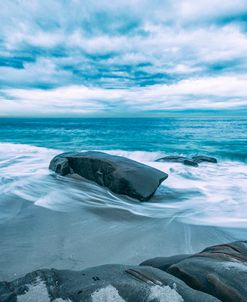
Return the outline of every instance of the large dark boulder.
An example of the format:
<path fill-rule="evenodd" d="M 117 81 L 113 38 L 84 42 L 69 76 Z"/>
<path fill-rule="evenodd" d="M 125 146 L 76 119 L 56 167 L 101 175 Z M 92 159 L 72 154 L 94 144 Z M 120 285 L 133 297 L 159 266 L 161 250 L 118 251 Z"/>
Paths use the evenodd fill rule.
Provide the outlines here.
<path fill-rule="evenodd" d="M 176 263 L 169 267 L 166 271 L 181 279 L 193 288 L 215 296 L 225 302 L 247 302 L 247 241 L 238 241 L 232 243 L 214 246 L 207 248 L 201 252 Z"/>
<path fill-rule="evenodd" d="M 58 155 L 51 160 L 49 168 L 60 175 L 77 174 L 102 186 L 109 188 L 114 193 L 127 195 L 142 201 L 149 200 L 153 195 L 159 186 L 168 176 L 166 173 L 151 167 L 123 157 L 110 155 L 102 152 L 88 151 L 89 152 L 69 153 L 65 153 Z"/>
<path fill-rule="evenodd" d="M 106 265 L 77 271 L 45 269 L 32 272 L 23 277 L 11 282 L 0 282 L 0 302 L 36 302 L 38 301 L 47 302 L 51 301 L 56 302 L 68 301 L 75 302 L 156 302 L 162 301 L 177 302 L 219 302 L 219 300 L 207 294 L 195 290 L 186 285 L 184 282 L 169 274 L 157 269 L 150 267 L 129 266 L 121 265 Z"/>

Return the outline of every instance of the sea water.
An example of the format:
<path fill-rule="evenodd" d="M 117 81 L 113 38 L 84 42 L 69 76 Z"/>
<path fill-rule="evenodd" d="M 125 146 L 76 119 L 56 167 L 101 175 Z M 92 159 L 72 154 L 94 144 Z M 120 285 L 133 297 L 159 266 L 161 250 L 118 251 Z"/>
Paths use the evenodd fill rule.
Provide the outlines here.
<path fill-rule="evenodd" d="M 192 118 L 84 119 L 0 119 L 0 237 L 1 241 L 0 258 L 0 279 L 12 279 L 34 269 L 45 267 L 80 269 L 90 266 L 108 263 L 137 263 L 151 257 L 194 252 L 209 245 L 240 239 L 247 239 L 247 119 L 232 118 Z M 58 176 L 48 170 L 50 160 L 57 154 L 67 151 L 84 151 L 97 150 L 130 158 L 166 172 L 170 176 L 162 184 L 149 202 L 141 203 L 133 199 L 115 194 L 91 182 Z M 201 163 L 197 168 L 175 163 L 155 162 L 158 158 L 168 155 L 179 155 L 192 156 L 201 154 L 216 157 L 219 163 Z"/>

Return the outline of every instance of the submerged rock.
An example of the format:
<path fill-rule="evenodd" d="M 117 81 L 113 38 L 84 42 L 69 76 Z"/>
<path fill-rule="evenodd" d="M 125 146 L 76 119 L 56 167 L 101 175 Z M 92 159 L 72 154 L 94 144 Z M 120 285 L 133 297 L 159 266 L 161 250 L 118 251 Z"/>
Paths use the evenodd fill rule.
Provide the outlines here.
<path fill-rule="evenodd" d="M 192 157 L 192 160 L 197 163 L 205 162 L 216 163 L 217 163 L 217 159 L 212 157 L 204 156 L 198 155 L 200 156 L 196 156 Z"/>
<path fill-rule="evenodd" d="M 51 302 L 59 302 L 66 301 L 75 302 L 152 302 L 218 302 L 219 300 L 207 294 L 199 292 L 187 286 L 184 282 L 169 274 L 157 269 L 151 267 L 147 267 L 118 265 L 105 265 L 78 271 L 47 269 L 32 272 L 23 277 L 11 282 L 0 282 L 0 302 Z"/>
<path fill-rule="evenodd" d="M 206 156 L 198 155 L 199 156 L 194 156 L 191 158 L 186 157 L 182 156 L 167 156 L 160 158 L 155 161 L 160 162 L 166 162 L 183 163 L 184 165 L 195 166 L 193 167 L 198 167 L 198 164 L 204 162 L 217 163 L 217 159 L 215 158 Z"/>
<path fill-rule="evenodd" d="M 171 257 L 163 257 L 151 259 L 144 262 L 140 265 L 149 265 L 165 271 L 179 278 L 191 287 L 195 289 L 212 295 L 225 302 L 247 302 L 247 241 L 238 241 L 232 243 L 213 246 L 208 248 L 197 254 L 191 255 L 179 255 Z"/>
<path fill-rule="evenodd" d="M 149 200 L 153 195 L 159 186 L 168 176 L 166 173 L 151 167 L 123 157 L 110 155 L 102 152 L 88 151 L 89 152 L 69 153 L 65 153 L 58 155 L 52 159 L 49 168 L 59 174 L 64 176 L 70 174 L 77 174 L 102 186 L 109 188 L 114 193 L 127 195 L 142 201 Z"/>
<path fill-rule="evenodd" d="M 182 163 L 186 165 L 197 167 L 198 167 L 198 164 L 192 160 L 188 158 L 181 156 L 165 156 L 167 157 L 163 157 L 156 160 L 158 162 L 167 162 Z"/>

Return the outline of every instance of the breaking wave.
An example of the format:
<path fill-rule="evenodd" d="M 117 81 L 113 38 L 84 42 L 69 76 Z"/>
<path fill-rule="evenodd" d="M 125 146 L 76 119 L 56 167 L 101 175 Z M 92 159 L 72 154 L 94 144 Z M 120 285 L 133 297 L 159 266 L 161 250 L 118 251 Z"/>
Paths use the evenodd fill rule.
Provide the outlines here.
<path fill-rule="evenodd" d="M 82 181 L 67 177 L 61 177 L 48 170 L 50 160 L 57 154 L 64 151 L 22 144 L 0 143 L 0 220 L 8 220 L 18 212 L 18 207 L 12 205 L 12 200 L 25 200 L 33 203 L 38 206 L 45 207 L 55 211 L 73 211 L 79 208 L 117 208 L 124 209 L 138 215 L 156 218 L 167 218 L 180 220 L 186 223 L 194 224 L 239 227 L 247 226 L 247 220 L 246 216 L 247 208 L 246 198 L 247 194 L 247 165 L 244 161 L 220 160 L 218 164 L 203 163 L 197 168 L 175 163 L 163 163 L 154 161 L 167 154 L 163 152 L 155 152 L 111 150 L 103 150 L 108 153 L 127 157 L 159 169 L 169 174 L 168 179 L 162 183 L 154 196 L 149 202 L 141 203 L 127 197 L 114 194 L 108 190 L 88 181 Z"/>

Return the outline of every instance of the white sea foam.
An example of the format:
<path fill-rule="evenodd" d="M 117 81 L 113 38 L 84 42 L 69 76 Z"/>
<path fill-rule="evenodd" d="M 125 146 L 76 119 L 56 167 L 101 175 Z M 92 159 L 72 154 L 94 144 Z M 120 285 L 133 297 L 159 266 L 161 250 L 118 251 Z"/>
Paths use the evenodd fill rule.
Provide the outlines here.
<path fill-rule="evenodd" d="M 107 285 L 109 286 L 96 290 L 91 296 L 92 300 L 92 302 L 125 302 L 125 301 L 119 294 L 117 289 L 111 285 Z"/>
<path fill-rule="evenodd" d="M 175 289 L 168 286 L 161 286 L 155 285 L 157 286 L 152 286 L 150 289 L 150 293 L 147 301 L 151 301 L 155 300 L 161 302 L 182 302 L 184 301 L 181 295 L 177 293 Z M 93 302 L 125 302 L 125 301 L 119 294 L 118 290 L 114 287 L 112 285 L 108 285 L 108 286 L 97 290 L 91 295 L 92 301 Z"/>
<path fill-rule="evenodd" d="M 142 204 L 132 210 L 137 214 L 155 217 L 176 217 L 186 222 L 197 224 L 224 225 L 225 226 L 237 226 L 241 227 L 247 225 L 247 218 L 245 214 L 247 207 L 245 196 L 247 195 L 247 164 L 234 161 L 221 161 L 217 164 L 205 163 L 201 163 L 198 168 L 187 166 L 177 163 L 173 163 L 155 162 L 156 159 L 165 155 L 158 152 L 136 152 L 114 151 L 113 154 L 125 156 L 166 172 L 170 176 L 162 184 L 151 201 L 148 203 Z"/>
<path fill-rule="evenodd" d="M 17 301 L 20 302 L 50 302 L 50 298 L 45 284 L 40 278 L 37 278 L 36 282 L 33 284 L 28 285 L 28 290 L 22 295 L 18 295 L 17 297 Z"/>
<path fill-rule="evenodd" d="M 7 217 L 6 210 L 6 200 L 10 197 L 25 199 L 40 206 L 59 211 L 72 211 L 76 208 L 85 206 L 94 207 L 106 207 L 123 208 L 137 215 L 162 218 L 175 218 L 193 224 L 216 225 L 236 227 L 242 227 L 247 226 L 247 219 L 246 215 L 247 207 L 246 199 L 247 193 L 247 164 L 242 162 L 226 161 L 219 160 L 219 164 L 201 163 L 198 168 L 186 166 L 176 163 L 169 163 L 155 162 L 156 159 L 165 155 L 159 152 L 150 152 L 136 151 L 132 152 L 118 150 L 105 152 L 130 158 L 161 170 L 169 174 L 168 179 L 163 182 L 152 199 L 147 203 L 140 203 L 127 197 L 114 194 L 108 190 L 88 181 L 83 181 L 57 176 L 51 176 L 48 166 L 52 157 L 63 151 L 18 144 L 0 143 L 0 189 L 2 194 L 0 198 L 0 207 L 5 206 L 5 218 Z"/>
<path fill-rule="evenodd" d="M 163 302 L 182 302 L 184 301 L 181 295 L 177 293 L 177 292 L 175 289 L 168 286 L 161 286 L 157 285 L 151 287 L 150 294 L 148 300 L 148 301 L 152 301 L 155 299 L 156 301 Z"/>
<path fill-rule="evenodd" d="M 164 154 L 160 152 L 156 152 L 138 151 L 132 151 L 114 150 L 105 150 L 101 152 L 105 152 L 114 155 L 126 157 L 136 161 L 143 162 L 153 162 L 157 159 L 163 156 Z"/>
<path fill-rule="evenodd" d="M 44 282 L 44 281 L 39 278 L 37 278 L 34 283 L 27 286 L 28 288 L 28 290 L 22 295 L 18 295 L 17 298 L 17 302 L 50 302 L 51 300 L 48 293 L 47 288 Z M 63 300 L 65 299 L 59 298 L 52 300 L 54 302 L 71 302 L 71 300 L 69 299 Z"/>

